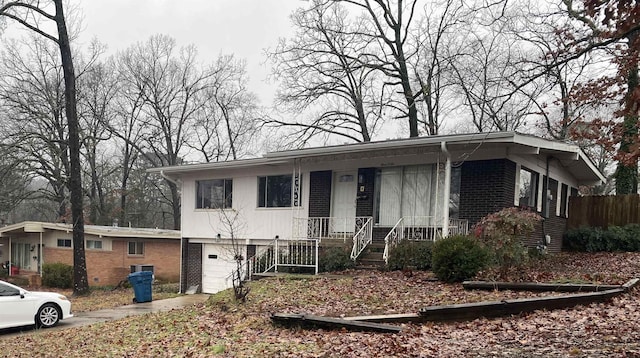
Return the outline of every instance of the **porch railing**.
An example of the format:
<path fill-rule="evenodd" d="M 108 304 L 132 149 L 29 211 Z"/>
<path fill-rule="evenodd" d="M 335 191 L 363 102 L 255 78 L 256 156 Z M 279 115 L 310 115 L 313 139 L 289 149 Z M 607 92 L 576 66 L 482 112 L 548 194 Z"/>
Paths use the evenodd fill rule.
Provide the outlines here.
<path fill-rule="evenodd" d="M 352 239 L 369 221 L 370 217 L 311 217 L 309 218 L 294 218 L 293 223 L 293 238 L 298 239 L 342 239 L 345 243 L 347 239 Z"/>
<path fill-rule="evenodd" d="M 383 258 L 387 264 L 391 248 L 396 246 L 399 242 L 405 239 L 410 240 L 421 241 L 425 240 L 429 241 L 433 241 L 444 236 L 442 234 L 443 226 L 437 222 L 435 217 L 402 217 L 398 221 L 385 237 L 385 248 L 383 254 Z M 466 235 L 468 232 L 468 221 L 464 219 L 449 219 L 448 232 L 449 235 Z"/>
<path fill-rule="evenodd" d="M 351 255 L 350 254 L 351 259 L 355 261 L 364 250 L 372 241 L 373 222 L 373 218 L 369 217 L 368 219 L 360 229 L 353 237 L 353 245 Z"/>
<path fill-rule="evenodd" d="M 278 272 L 281 267 L 296 267 L 313 268 L 315 273 L 318 274 L 318 248 L 319 240 L 315 239 L 294 239 L 290 240 L 284 239 L 275 239 L 266 246 L 260 248 L 256 255 L 249 259 L 249 279 L 252 279 L 253 274 L 271 272 Z"/>

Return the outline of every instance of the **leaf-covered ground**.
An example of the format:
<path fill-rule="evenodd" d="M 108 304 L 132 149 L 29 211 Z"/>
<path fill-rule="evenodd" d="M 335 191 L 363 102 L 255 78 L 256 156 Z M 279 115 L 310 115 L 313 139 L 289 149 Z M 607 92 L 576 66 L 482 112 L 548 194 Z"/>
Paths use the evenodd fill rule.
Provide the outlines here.
<path fill-rule="evenodd" d="M 228 357 L 512 357 L 625 357 L 640 356 L 640 312 L 639 289 L 615 298 L 609 302 L 552 311 L 538 311 L 529 314 L 495 319 L 479 319 L 468 322 L 417 324 L 404 324 L 402 333 L 394 334 L 315 330 L 274 326 L 268 317 L 275 312 L 293 312 L 332 316 L 343 316 L 414 312 L 428 305 L 478 301 L 541 295 L 548 293 L 466 291 L 459 286 L 430 281 L 429 273 L 414 273 L 410 278 L 400 272 L 353 272 L 302 279 L 276 278 L 252 282 L 248 302 L 241 305 L 234 303 L 228 291 L 218 294 L 205 304 L 165 313 L 140 316 L 81 328 L 52 331 L 42 330 L 30 335 L 5 339 L 0 335 L 0 355 L 10 357 L 87 357 Z M 542 282 L 574 282 L 621 283 L 640 275 L 640 254 L 564 254 L 536 263 L 525 272 L 513 272 L 513 280 L 536 279 Z M 486 272 L 481 275 L 490 278 L 494 273 Z"/>

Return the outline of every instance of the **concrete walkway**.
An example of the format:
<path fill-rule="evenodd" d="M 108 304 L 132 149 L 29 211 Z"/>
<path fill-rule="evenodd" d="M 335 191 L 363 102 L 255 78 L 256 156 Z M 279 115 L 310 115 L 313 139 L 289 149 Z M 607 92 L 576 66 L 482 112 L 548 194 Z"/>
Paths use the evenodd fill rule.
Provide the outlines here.
<path fill-rule="evenodd" d="M 97 323 L 120 319 L 131 316 L 157 312 L 163 312 L 190 306 L 204 302 L 210 297 L 206 294 L 194 294 L 192 295 L 183 295 L 178 297 L 122 306 L 110 309 L 106 309 L 94 311 L 74 313 L 74 317 L 62 321 L 55 327 L 47 330 L 57 330 L 85 326 Z M 6 330 L 0 330 L 0 340 L 10 337 L 15 336 L 32 333 L 37 331 L 31 326 L 16 330 L 12 329 Z"/>

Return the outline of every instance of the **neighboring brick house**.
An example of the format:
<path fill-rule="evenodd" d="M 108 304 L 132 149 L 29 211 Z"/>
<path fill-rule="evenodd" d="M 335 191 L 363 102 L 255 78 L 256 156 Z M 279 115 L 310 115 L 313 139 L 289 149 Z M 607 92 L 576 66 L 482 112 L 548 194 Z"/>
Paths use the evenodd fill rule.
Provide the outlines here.
<path fill-rule="evenodd" d="M 199 285 L 204 292 L 214 292 L 230 286 L 229 276 L 234 267 L 229 227 L 236 225 L 233 234 L 243 248 L 239 256 L 245 258 L 264 251 L 273 240 L 314 239 L 325 241 L 339 236 L 354 244 L 355 259 L 363 250 L 355 244 L 360 241 L 364 246 L 382 241 L 393 233 L 431 239 L 466 231 L 482 217 L 506 207 L 520 206 L 538 212 L 546 218 L 533 237 L 527 238 L 530 245 L 547 244 L 550 251 L 561 250 L 561 234 L 565 230 L 569 195 L 577 195 L 578 186 L 598 184 L 605 179 L 578 146 L 512 132 L 497 132 L 426 137 L 333 146 L 267 153 L 264 157 L 224 162 L 193 164 L 151 169 L 180 185 L 182 196 L 182 288 Z"/>
<path fill-rule="evenodd" d="M 108 226 L 85 225 L 85 251 L 88 281 L 91 286 L 117 285 L 120 281 L 126 279 L 133 266 L 144 265 L 147 270 L 152 266 L 156 279 L 178 283 L 180 272 L 180 231 L 170 230 Z M 41 275 L 41 263 L 58 263 L 73 264 L 72 229 L 70 224 L 38 222 L 23 222 L 0 228 L 0 262 L 11 261 L 18 269 L 20 275 L 37 276 Z"/>

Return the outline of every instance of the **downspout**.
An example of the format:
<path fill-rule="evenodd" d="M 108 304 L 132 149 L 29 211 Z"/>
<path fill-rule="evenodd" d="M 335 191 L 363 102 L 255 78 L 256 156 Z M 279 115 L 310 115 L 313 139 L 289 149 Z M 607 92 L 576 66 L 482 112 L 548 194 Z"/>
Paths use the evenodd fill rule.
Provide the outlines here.
<path fill-rule="evenodd" d="M 550 203 L 549 194 L 548 194 L 550 190 L 549 186 L 550 180 L 549 176 L 550 172 L 550 161 L 554 158 L 549 155 L 546 159 L 546 169 L 545 167 L 546 174 L 545 185 L 546 189 L 544 193 L 543 192 L 544 198 L 544 204 L 542 226 L 542 230 L 541 247 L 547 246 L 547 242 L 546 238 L 548 234 L 547 233 L 546 222 L 549 217 L 549 209 Z"/>
<path fill-rule="evenodd" d="M 447 237 L 449 233 L 449 208 L 450 196 L 451 174 L 451 156 L 447 148 L 445 141 L 441 141 L 441 148 L 442 152 L 445 156 L 445 173 L 443 193 L 443 237 Z"/>
<path fill-rule="evenodd" d="M 160 170 L 160 173 L 161 177 L 170 182 L 174 184 L 179 187 L 180 187 L 180 183 L 176 180 L 173 179 L 165 174 L 163 170 Z"/>

